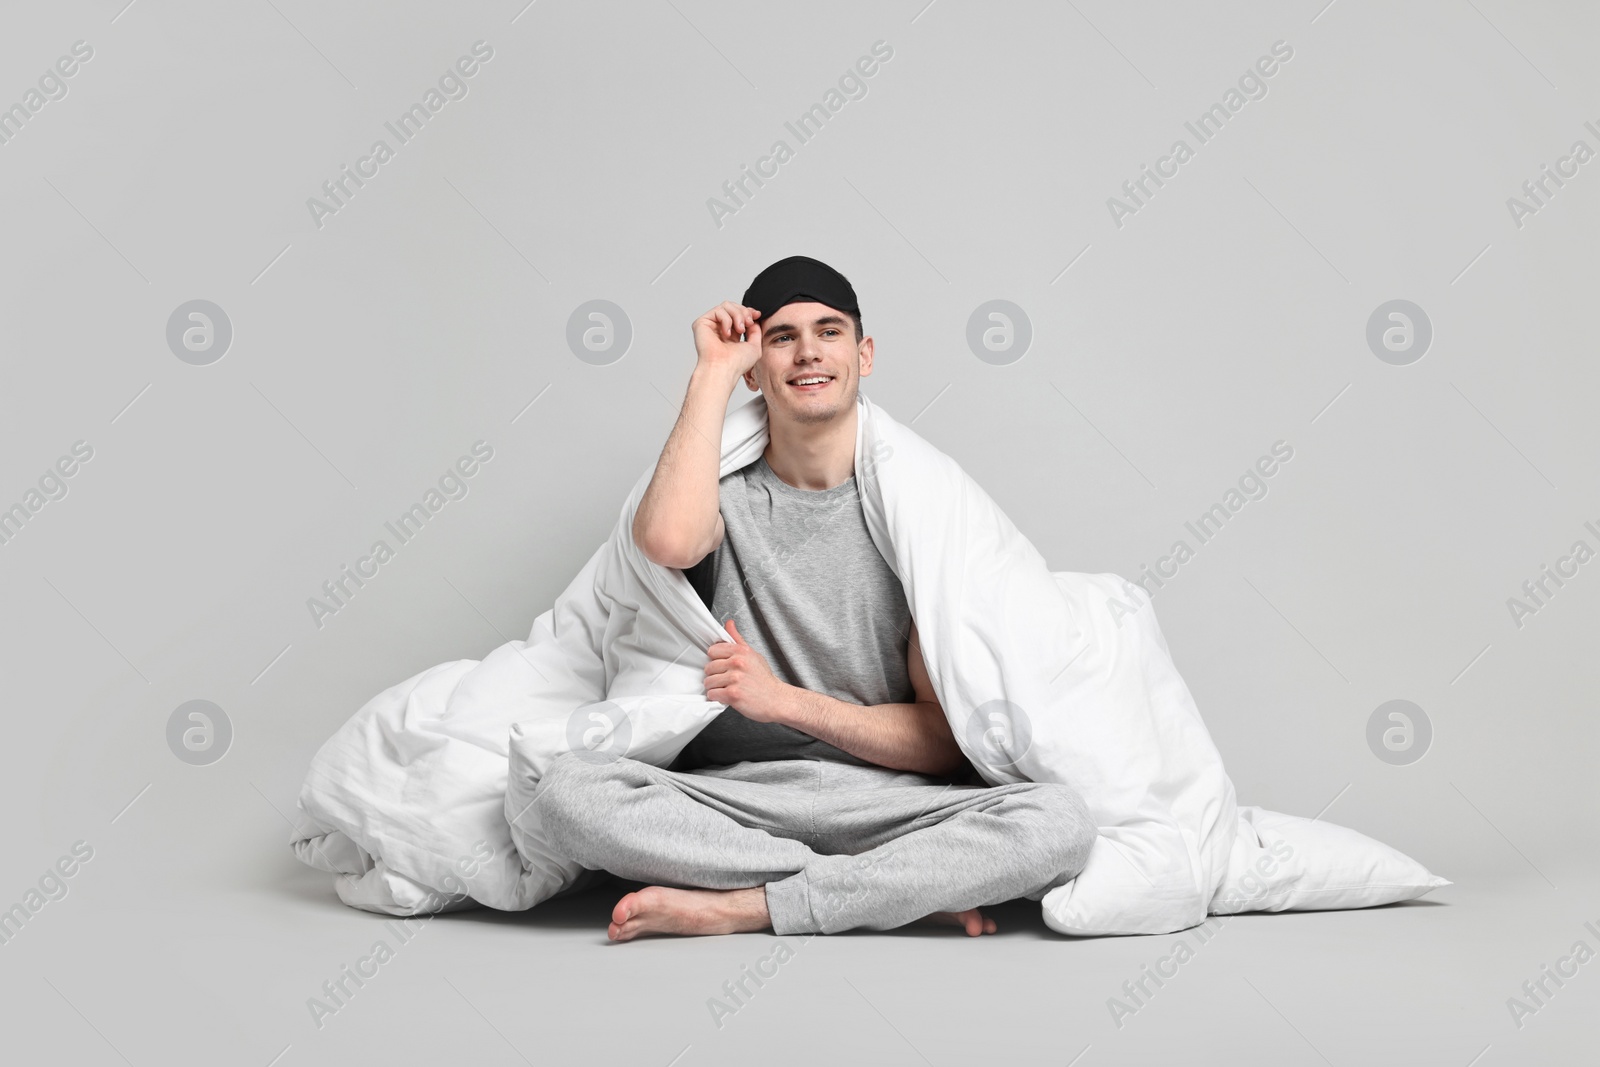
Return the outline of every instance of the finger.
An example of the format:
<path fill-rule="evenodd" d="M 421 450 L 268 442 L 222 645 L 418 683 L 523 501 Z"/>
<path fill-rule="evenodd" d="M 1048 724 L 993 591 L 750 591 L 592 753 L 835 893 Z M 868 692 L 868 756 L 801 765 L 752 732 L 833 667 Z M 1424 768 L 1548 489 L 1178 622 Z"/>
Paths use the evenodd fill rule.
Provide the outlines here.
<path fill-rule="evenodd" d="M 740 646 L 749 647 L 748 644 L 739 633 L 734 619 L 730 617 L 725 624 L 725 629 L 730 633 L 733 638 L 735 643 Z"/>
<path fill-rule="evenodd" d="M 744 331 L 745 309 L 740 305 L 731 301 L 724 301 L 719 307 L 718 311 L 727 316 L 731 331 L 734 336 Z"/>

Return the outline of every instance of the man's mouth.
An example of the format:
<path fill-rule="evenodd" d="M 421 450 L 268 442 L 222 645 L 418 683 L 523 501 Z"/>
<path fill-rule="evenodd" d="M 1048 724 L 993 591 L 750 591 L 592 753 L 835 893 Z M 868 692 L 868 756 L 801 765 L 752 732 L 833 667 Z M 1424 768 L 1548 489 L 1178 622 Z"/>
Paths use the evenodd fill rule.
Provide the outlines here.
<path fill-rule="evenodd" d="M 821 391 L 834 381 L 834 376 L 822 374 L 807 374 L 789 380 L 788 384 L 797 391 L 805 393 L 811 393 Z"/>

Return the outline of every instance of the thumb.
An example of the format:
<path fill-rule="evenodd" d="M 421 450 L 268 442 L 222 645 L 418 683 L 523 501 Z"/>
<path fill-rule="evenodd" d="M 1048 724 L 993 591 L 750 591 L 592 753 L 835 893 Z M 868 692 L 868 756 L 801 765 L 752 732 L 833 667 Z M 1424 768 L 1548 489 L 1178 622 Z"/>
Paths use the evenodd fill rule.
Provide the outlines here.
<path fill-rule="evenodd" d="M 734 619 L 731 617 L 725 622 L 725 627 L 737 644 L 748 646 L 748 644 L 738 632 Z"/>

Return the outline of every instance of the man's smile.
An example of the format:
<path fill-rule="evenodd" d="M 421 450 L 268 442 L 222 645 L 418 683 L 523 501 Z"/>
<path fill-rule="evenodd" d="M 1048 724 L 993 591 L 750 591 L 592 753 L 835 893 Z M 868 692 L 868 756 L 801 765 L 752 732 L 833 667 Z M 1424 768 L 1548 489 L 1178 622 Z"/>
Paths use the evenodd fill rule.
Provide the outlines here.
<path fill-rule="evenodd" d="M 815 372 L 811 372 L 789 379 L 788 383 L 799 392 L 806 393 L 820 392 L 826 388 L 835 380 L 834 376 Z"/>

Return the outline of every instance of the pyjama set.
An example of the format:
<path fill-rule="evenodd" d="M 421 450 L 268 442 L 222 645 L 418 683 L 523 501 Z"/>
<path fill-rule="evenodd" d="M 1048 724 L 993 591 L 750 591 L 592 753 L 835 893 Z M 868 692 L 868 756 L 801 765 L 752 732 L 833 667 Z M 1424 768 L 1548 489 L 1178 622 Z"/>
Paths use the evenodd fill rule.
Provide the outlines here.
<path fill-rule="evenodd" d="M 1035 899 L 1078 875 L 1097 831 L 1077 791 L 1063 784 L 1027 783 L 987 787 L 876 766 L 783 724 L 755 722 L 729 707 L 693 739 L 670 769 L 585 751 L 557 757 L 533 796 L 552 847 L 582 867 L 654 884 L 712 889 L 765 888 L 769 914 L 776 934 L 892 929 L 934 912 L 966 910 L 1022 897 Z M 684 573 L 718 619 L 733 617 L 746 641 L 765 657 L 775 676 L 792 685 L 864 706 L 915 701 L 906 664 L 911 618 L 902 586 L 869 537 L 854 478 L 828 490 L 803 490 L 779 480 L 764 457 L 721 478 L 718 495 L 726 533 L 721 546 Z"/>

